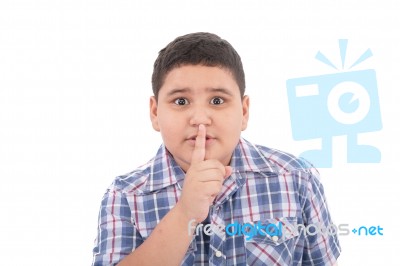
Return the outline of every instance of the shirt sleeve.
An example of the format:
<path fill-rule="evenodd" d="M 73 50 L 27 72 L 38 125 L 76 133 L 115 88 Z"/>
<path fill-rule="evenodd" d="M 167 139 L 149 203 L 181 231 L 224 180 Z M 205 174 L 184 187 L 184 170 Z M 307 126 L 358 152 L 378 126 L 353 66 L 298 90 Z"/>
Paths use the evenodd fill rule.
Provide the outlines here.
<path fill-rule="evenodd" d="M 327 204 L 322 183 L 320 182 L 319 173 L 315 168 L 311 168 L 309 174 L 307 185 L 305 191 L 303 214 L 306 228 L 309 228 L 308 232 L 303 232 L 305 235 L 305 246 L 304 248 L 302 265 L 334 265 L 340 254 L 341 250 L 335 228 L 330 215 Z"/>
<path fill-rule="evenodd" d="M 115 265 L 128 255 L 143 242 L 142 238 L 137 230 L 133 221 L 131 218 L 131 210 L 127 200 L 125 194 L 119 191 L 109 189 L 104 195 L 101 204 L 98 221 L 98 230 L 93 251 L 93 266 Z"/>

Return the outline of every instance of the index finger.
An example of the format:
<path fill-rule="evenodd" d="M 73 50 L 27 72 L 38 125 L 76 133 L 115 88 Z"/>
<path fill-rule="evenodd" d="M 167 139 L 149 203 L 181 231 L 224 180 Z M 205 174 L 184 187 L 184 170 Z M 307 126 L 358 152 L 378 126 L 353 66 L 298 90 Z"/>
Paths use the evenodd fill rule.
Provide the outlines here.
<path fill-rule="evenodd" d="M 206 149 L 205 150 L 206 140 L 206 129 L 204 125 L 202 124 L 200 124 L 198 130 L 197 136 L 196 138 L 194 150 L 193 149 L 191 164 L 199 162 L 204 161 L 205 157 Z"/>

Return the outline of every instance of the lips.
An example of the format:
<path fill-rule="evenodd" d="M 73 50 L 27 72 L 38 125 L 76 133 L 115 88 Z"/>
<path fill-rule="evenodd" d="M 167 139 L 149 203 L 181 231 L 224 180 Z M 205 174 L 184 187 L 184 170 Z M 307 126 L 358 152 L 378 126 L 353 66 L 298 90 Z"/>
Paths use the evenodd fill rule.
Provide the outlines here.
<path fill-rule="evenodd" d="M 205 142 L 206 146 L 207 146 L 211 145 L 216 139 L 215 137 L 210 135 L 206 135 L 206 144 Z M 195 144 L 197 135 L 194 135 L 190 137 L 185 140 L 192 146 L 196 145 Z"/>
<path fill-rule="evenodd" d="M 193 135 L 195 136 L 192 136 L 186 139 L 189 140 L 194 140 L 195 141 L 197 137 L 197 135 Z M 215 139 L 213 136 L 207 135 L 206 136 L 206 140 L 213 139 Z"/>

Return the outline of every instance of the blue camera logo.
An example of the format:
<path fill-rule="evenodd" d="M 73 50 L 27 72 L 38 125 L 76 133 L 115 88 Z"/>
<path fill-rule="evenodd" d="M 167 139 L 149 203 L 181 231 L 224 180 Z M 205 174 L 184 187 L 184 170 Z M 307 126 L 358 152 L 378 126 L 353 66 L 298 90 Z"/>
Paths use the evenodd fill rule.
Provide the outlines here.
<path fill-rule="evenodd" d="M 347 135 L 347 163 L 379 163 L 381 159 L 380 151 L 375 147 L 367 145 L 361 145 L 357 143 L 357 134 L 360 133 L 377 131 L 382 129 L 376 74 L 372 68 L 368 70 L 353 71 L 290 79 L 286 81 L 293 139 L 298 140 L 305 140 L 321 138 L 322 146 L 320 150 L 307 150 L 300 155 L 313 163 L 318 167 L 332 167 L 332 136 Z M 344 69 L 347 46 L 347 40 L 339 40 L 342 63 Z M 369 48 L 349 69 L 362 62 L 373 55 Z M 319 51 L 315 58 L 332 67 L 338 69 Z"/>

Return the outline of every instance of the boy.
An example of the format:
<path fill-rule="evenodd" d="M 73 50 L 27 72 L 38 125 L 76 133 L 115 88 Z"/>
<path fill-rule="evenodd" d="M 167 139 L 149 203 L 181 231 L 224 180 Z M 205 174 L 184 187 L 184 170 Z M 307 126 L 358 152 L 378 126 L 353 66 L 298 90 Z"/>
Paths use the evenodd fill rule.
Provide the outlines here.
<path fill-rule="evenodd" d="M 104 195 L 100 210 L 98 234 L 95 248 L 93 265 L 304 265 L 334 265 L 341 250 L 336 235 L 317 232 L 297 231 L 298 225 L 319 225 L 313 228 L 327 228 L 331 223 L 322 187 L 316 170 L 304 161 L 283 152 L 252 144 L 240 137 L 240 132 L 246 129 L 249 116 L 249 97 L 244 95 L 245 77 L 240 57 L 228 42 L 213 34 L 207 33 L 192 33 L 177 38 L 161 50 L 155 62 L 152 81 L 154 95 L 150 100 L 150 115 L 153 128 L 161 133 L 163 144 L 153 159 L 143 166 L 128 174 L 117 178 Z"/>

